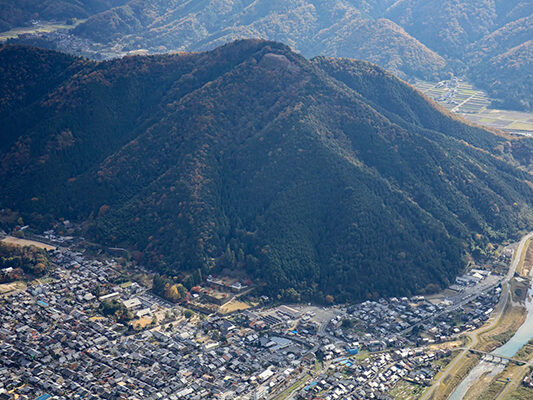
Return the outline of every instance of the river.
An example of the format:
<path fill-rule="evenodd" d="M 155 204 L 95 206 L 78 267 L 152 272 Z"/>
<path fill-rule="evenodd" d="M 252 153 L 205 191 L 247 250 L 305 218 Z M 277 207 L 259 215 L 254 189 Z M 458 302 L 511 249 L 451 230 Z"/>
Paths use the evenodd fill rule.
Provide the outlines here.
<path fill-rule="evenodd" d="M 510 358 L 514 357 L 519 350 L 533 338 L 533 282 L 528 292 L 528 296 L 526 302 L 527 316 L 525 321 L 511 338 L 503 345 L 493 351 L 492 354 Z M 488 373 L 490 377 L 497 375 L 504 369 L 505 365 L 484 361 L 482 360 L 473 368 L 467 376 L 457 387 L 448 400 L 462 400 L 469 388 L 485 374 Z"/>

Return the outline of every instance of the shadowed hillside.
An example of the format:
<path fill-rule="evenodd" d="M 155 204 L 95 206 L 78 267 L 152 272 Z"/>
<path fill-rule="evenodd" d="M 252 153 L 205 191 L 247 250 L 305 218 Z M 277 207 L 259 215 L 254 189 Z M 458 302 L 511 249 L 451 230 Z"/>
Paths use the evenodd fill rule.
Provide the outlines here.
<path fill-rule="evenodd" d="M 128 247 L 142 253 L 144 263 L 168 274 L 200 268 L 206 273 L 226 268 L 239 268 L 264 285 L 264 291 L 293 298 L 322 300 L 328 294 L 340 300 L 413 293 L 448 284 L 463 267 L 466 252 L 483 252 L 489 241 L 499 241 L 531 227 L 532 187 L 527 154 L 531 154 L 531 139 L 510 140 L 467 125 L 444 114 L 418 92 L 375 65 L 343 59 L 319 58 L 310 61 L 275 42 L 249 40 L 232 43 L 209 52 L 126 58 L 96 63 L 41 50 L 10 46 L 0 49 L 0 68 L 14 84 L 1 86 L 0 98 L 7 98 L 1 122 L 7 139 L 0 148 L 0 206 L 23 211 L 25 220 L 45 225 L 54 218 L 62 217 L 86 222 L 88 236 L 100 242 Z M 21 82 L 19 70 L 30 70 L 23 99 L 7 95 Z M 36 56 L 45 59 L 50 68 L 31 67 Z M 57 79 L 53 83 L 45 78 L 51 69 Z M 20 68 L 8 68 L 15 56 Z"/>

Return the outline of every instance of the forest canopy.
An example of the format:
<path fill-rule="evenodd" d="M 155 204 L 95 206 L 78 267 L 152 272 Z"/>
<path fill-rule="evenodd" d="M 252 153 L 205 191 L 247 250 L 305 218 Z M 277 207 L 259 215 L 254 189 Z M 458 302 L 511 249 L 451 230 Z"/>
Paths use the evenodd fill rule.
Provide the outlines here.
<path fill-rule="evenodd" d="M 9 96 L 0 110 L 4 139 L 0 145 L 0 207 L 20 211 L 25 222 L 46 228 L 49 220 L 61 217 L 82 223 L 90 240 L 133 250 L 140 262 L 159 272 L 163 279 L 157 282 L 160 292 L 177 300 L 194 284 L 197 275 L 239 270 L 254 280 L 264 292 L 296 301 L 314 299 L 327 302 L 429 292 L 447 286 L 465 266 L 467 253 L 483 254 L 491 243 L 499 243 L 531 228 L 533 193 L 531 177 L 532 139 L 508 139 L 451 117 L 410 86 L 371 63 L 321 57 L 309 61 L 280 43 L 255 40 L 234 42 L 210 52 L 130 57 L 103 62 L 93 62 L 50 51 L 18 46 L 0 47 L 0 70 L 8 74 L 3 92 L 21 86 L 20 96 Z M 34 69 L 35 56 L 46 61 L 47 69 Z M 165 280 L 180 275 L 191 278 L 179 282 Z"/>

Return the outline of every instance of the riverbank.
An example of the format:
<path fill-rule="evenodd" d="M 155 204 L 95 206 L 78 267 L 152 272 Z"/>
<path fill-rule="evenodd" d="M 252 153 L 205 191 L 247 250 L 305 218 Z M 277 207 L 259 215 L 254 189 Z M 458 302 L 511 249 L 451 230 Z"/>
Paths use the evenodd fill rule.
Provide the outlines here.
<path fill-rule="evenodd" d="M 531 234 L 522 239 L 514 258 L 512 265 L 515 269 L 517 277 L 511 268 L 508 282 L 504 282 L 505 288 L 502 295 L 503 309 L 500 316 L 493 326 L 477 336 L 478 342 L 473 344 L 472 348 L 479 350 L 490 352 L 495 355 L 527 361 L 533 356 L 533 350 L 528 347 L 528 343 L 533 337 L 533 289 L 530 278 L 531 266 L 525 264 L 527 260 L 531 260 L 533 249 L 530 243 Z M 457 386 L 449 398 L 450 400 L 471 399 L 490 399 L 501 398 L 510 383 L 519 384 L 528 367 L 506 362 L 495 362 L 492 357 L 484 357 Z"/>
<path fill-rule="evenodd" d="M 473 357 L 470 350 L 476 350 L 489 352 L 509 341 L 513 335 L 526 321 L 527 310 L 524 305 L 529 281 L 514 275 L 518 271 L 523 274 L 532 270 L 531 266 L 524 267 L 525 260 L 532 260 L 533 256 L 527 254 L 530 250 L 530 240 L 533 236 L 533 231 L 523 237 L 516 248 L 508 271 L 502 282 L 502 288 L 500 300 L 488 321 L 480 328 L 474 331 L 468 332 L 463 335 L 467 340 L 464 350 L 447 365 L 436 378 L 430 388 L 426 390 L 420 400 L 433 400 L 462 399 L 467 392 L 486 372 L 477 368 L 481 363 Z"/>

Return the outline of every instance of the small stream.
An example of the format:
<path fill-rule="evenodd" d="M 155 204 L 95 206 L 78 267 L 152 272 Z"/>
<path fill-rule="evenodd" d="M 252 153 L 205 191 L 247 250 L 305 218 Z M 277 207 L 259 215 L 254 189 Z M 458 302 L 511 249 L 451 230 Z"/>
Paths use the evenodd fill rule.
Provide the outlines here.
<path fill-rule="evenodd" d="M 528 296 L 526 302 L 527 316 L 524 322 L 510 340 L 503 345 L 493 351 L 492 354 L 498 355 L 510 358 L 514 357 L 519 350 L 533 338 L 533 282 L 528 292 Z M 485 374 L 488 373 L 490 377 L 497 375 L 504 369 L 505 365 L 501 364 L 497 364 L 482 360 L 473 368 L 467 376 L 457 387 L 448 400 L 462 400 L 469 388 Z"/>

